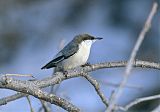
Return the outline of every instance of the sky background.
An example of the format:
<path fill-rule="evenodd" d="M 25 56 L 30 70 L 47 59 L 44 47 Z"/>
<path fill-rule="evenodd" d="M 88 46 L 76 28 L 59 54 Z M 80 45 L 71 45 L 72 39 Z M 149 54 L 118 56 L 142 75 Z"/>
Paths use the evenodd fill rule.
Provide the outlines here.
<path fill-rule="evenodd" d="M 70 41 L 72 40 L 74 36 L 78 34 L 87 33 L 94 36 L 103 37 L 103 40 L 95 42 L 92 47 L 90 56 L 88 62 L 93 63 L 119 61 L 124 60 L 128 60 L 132 49 L 148 15 L 151 9 L 153 1 L 151 0 L 33 0 L 1 0 L 0 3 L 0 74 L 10 73 L 29 74 L 33 74 L 38 80 L 51 75 L 53 71 L 52 69 L 46 70 L 41 70 L 40 68 L 53 58 L 60 49 Z M 102 102 L 92 86 L 84 78 L 74 78 L 62 82 L 57 92 L 58 95 L 68 100 L 80 108 L 85 112 L 102 112 L 106 109 Z M 129 86 L 135 86 L 133 87 L 125 88 L 121 97 L 117 103 L 121 105 L 125 105 L 136 98 L 158 94 L 160 93 L 160 71 L 156 70 L 148 69 L 134 68 L 132 72 L 127 84 Z M 152 26 L 140 48 L 136 58 L 142 60 L 157 62 L 160 62 L 160 10 L 154 17 Z M 113 68 L 111 69 L 105 69 L 92 72 L 91 74 L 100 84 L 102 90 L 107 98 L 109 98 L 111 94 L 116 88 L 111 84 L 119 84 L 122 79 L 125 68 Z M 6 105 L 0 107 L 0 112 L 29 112 L 30 110 L 29 105 L 26 98 L 22 98 L 12 102 L 10 102 Z M 135 107 L 135 109 L 150 110 L 154 108 L 158 101 L 154 101 L 147 104 L 142 104 Z M 41 105 L 40 101 L 32 96 L 31 101 L 35 111 L 37 112 Z M 14 94 L 15 92 L 8 90 L 4 90 L 0 89 L 0 98 Z M 55 106 L 51 106 L 53 110 L 63 112 L 64 110 L 60 109 Z M 30 78 L 17 78 L 21 80 L 27 80 Z M 50 89 L 44 89 L 44 91 L 48 91 Z"/>

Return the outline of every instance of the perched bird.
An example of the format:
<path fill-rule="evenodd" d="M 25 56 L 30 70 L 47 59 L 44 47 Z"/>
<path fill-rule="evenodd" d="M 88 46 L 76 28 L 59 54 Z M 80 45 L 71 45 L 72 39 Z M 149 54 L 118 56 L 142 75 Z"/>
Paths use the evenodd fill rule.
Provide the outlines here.
<path fill-rule="evenodd" d="M 100 40 L 103 39 L 99 37 L 95 37 L 88 34 L 79 34 L 81 35 L 76 35 L 73 40 L 66 45 L 55 57 L 55 58 L 48 63 L 40 69 L 48 69 L 54 67 L 55 67 L 55 71 L 57 72 L 58 71 L 64 71 L 75 68 L 76 67 L 81 66 L 86 64 L 90 53 L 91 46 L 96 40 Z"/>

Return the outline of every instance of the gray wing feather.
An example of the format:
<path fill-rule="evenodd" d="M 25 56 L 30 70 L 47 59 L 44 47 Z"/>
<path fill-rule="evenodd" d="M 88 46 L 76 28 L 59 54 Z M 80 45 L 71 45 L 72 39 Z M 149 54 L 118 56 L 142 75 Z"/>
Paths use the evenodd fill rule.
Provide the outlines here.
<path fill-rule="evenodd" d="M 63 60 L 68 58 L 69 57 L 73 55 L 77 52 L 79 47 L 78 44 L 73 43 L 73 41 L 72 41 L 67 45 L 58 53 L 54 59 L 41 68 L 42 69 L 48 69 L 54 67 L 56 67 L 59 62 L 63 61 Z"/>
<path fill-rule="evenodd" d="M 72 40 L 66 47 L 63 47 L 65 48 L 61 50 L 62 54 L 64 55 L 65 59 L 71 56 L 77 52 L 79 47 L 78 44 L 74 43 L 73 42 Z"/>

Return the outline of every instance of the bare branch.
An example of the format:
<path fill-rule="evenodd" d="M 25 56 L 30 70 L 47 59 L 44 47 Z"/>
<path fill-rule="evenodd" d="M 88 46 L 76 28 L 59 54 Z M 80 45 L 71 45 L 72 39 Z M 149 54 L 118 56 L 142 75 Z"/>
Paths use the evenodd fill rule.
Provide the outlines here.
<path fill-rule="evenodd" d="M 137 104 L 142 102 L 156 99 L 160 99 L 160 94 L 158 95 L 156 95 L 147 97 L 139 98 L 125 106 L 126 107 L 117 107 L 118 111 L 119 109 L 125 111 L 126 111 L 130 108 Z"/>
<path fill-rule="evenodd" d="M 110 86 L 115 88 L 119 87 L 119 83 L 114 83 L 106 81 L 108 82 L 100 80 L 96 80 L 99 82 L 107 86 Z M 126 87 L 124 88 L 129 88 L 139 90 L 140 90 L 144 89 L 140 86 L 133 85 L 129 84 L 128 84 L 124 86 Z"/>
<path fill-rule="evenodd" d="M 23 93 L 17 92 L 19 93 L 9 96 L 5 97 L 0 99 L 0 105 L 4 105 L 8 103 L 9 102 L 14 101 L 18 99 L 29 95 Z"/>
<path fill-rule="evenodd" d="M 108 106 L 108 102 L 105 97 L 101 90 L 100 89 L 99 83 L 88 74 L 86 73 L 81 75 L 86 78 L 93 86 L 95 89 L 97 93 L 100 97 L 103 103 L 104 103 L 107 109 Z"/>
<path fill-rule="evenodd" d="M 38 112 L 41 112 L 44 108 L 44 112 L 51 112 L 51 109 L 47 103 L 48 102 L 46 102 L 42 100 L 40 100 L 40 101 L 42 105 L 42 106 L 39 110 Z"/>
<path fill-rule="evenodd" d="M 34 85 L 32 86 L 38 88 L 42 88 L 46 87 L 60 83 L 64 80 L 80 76 L 85 73 L 86 73 L 97 70 L 105 68 L 112 68 L 121 67 L 125 67 L 127 63 L 126 61 L 121 61 L 119 62 L 107 62 L 103 63 L 95 64 L 88 66 L 82 68 L 81 66 L 79 69 L 68 71 L 67 77 L 62 74 L 64 73 L 56 72 L 54 76 L 46 78 L 41 80 L 33 81 L 25 81 L 15 80 L 17 79 L 7 77 L 8 78 L 10 78 L 6 80 L 8 81 L 5 80 L 6 77 L 0 77 L 0 88 L 6 88 L 18 91 L 23 92 L 22 90 L 25 88 L 25 92 L 27 94 L 21 93 L 17 93 L 17 94 L 0 99 L 0 105 L 3 105 L 7 103 L 8 102 L 13 101 L 15 100 L 23 97 L 28 95 L 29 94 L 35 96 L 35 94 L 30 93 L 35 91 L 31 91 L 30 88 L 27 87 L 21 88 L 23 89 L 19 88 L 15 89 L 15 88 L 11 86 L 9 87 L 3 85 L 8 84 L 12 85 L 10 84 L 16 83 L 16 86 L 20 87 L 19 86 L 21 83 L 24 86 L 31 85 L 29 86 Z M 136 60 L 133 64 L 134 64 L 134 67 L 149 68 L 160 70 L 160 63 L 157 63 L 145 61 Z M 46 100 L 49 102 L 51 101 Z M 58 98 L 57 96 L 56 98 Z"/>
<path fill-rule="evenodd" d="M 33 81 L 35 85 L 36 84 L 38 87 L 42 88 L 57 84 L 61 83 L 64 80 L 72 78 L 81 76 L 82 74 L 86 73 L 100 69 L 107 68 L 119 67 L 123 67 L 128 63 L 125 61 L 122 61 L 118 62 L 109 62 L 97 64 L 92 64 L 94 65 L 87 66 L 83 68 L 81 67 L 78 69 L 68 71 L 67 77 L 62 74 L 64 73 L 59 72 L 55 73 L 54 77 L 50 77 L 37 81 Z M 160 63 L 149 62 L 145 61 L 135 61 L 134 64 L 135 67 L 150 68 L 156 69 L 160 70 Z"/>
<path fill-rule="evenodd" d="M 121 83 L 119 87 L 115 92 L 112 97 L 111 100 L 111 101 L 107 110 L 107 112 L 111 112 L 114 108 L 114 106 L 116 102 L 116 101 L 120 96 L 124 87 L 127 82 L 129 75 L 131 72 L 133 65 L 134 60 L 138 51 L 140 47 L 142 42 L 143 42 L 145 36 L 149 29 L 150 29 L 152 20 L 157 10 L 158 6 L 159 5 L 155 2 L 154 4 L 153 2 L 153 6 L 151 11 L 142 30 L 133 49 L 130 57 L 129 60 L 128 64 L 127 64 L 123 79 L 122 79 Z"/>
<path fill-rule="evenodd" d="M 5 76 L 11 76 L 24 77 L 30 77 L 34 78 L 34 76 L 30 74 L 5 74 Z M 3 76 L 3 75 L 2 74 L 2 76 Z"/>
<path fill-rule="evenodd" d="M 57 95 L 51 94 L 47 94 L 49 93 L 44 92 L 36 85 L 31 81 L 22 81 L 18 80 L 8 77 L 5 76 L 5 77 L 0 78 L 0 88 L 5 88 L 13 90 L 24 93 L 29 94 L 39 99 L 41 99 L 51 103 L 59 106 L 68 111 L 75 112 L 79 112 L 80 110 L 75 106 L 69 102 L 64 99 L 61 98 L 56 96 Z"/>
<path fill-rule="evenodd" d="M 34 112 L 34 110 L 31 104 L 31 102 L 29 96 L 26 96 L 28 102 L 30 107 L 30 112 Z"/>

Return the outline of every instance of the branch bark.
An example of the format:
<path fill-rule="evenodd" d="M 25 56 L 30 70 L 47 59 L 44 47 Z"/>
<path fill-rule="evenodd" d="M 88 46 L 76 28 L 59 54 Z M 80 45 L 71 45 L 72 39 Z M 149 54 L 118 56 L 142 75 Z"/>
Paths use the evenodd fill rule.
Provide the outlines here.
<path fill-rule="evenodd" d="M 56 96 L 57 95 L 51 94 L 47 94 L 49 93 L 44 92 L 36 85 L 31 81 L 23 81 L 17 80 L 7 76 L 2 76 L 4 77 L 0 78 L 0 88 L 10 89 L 13 90 L 27 94 L 31 95 L 37 98 L 51 103 L 63 108 L 64 109 L 71 112 L 78 112 L 81 110 L 69 102 L 64 99 L 61 98 Z"/>
<path fill-rule="evenodd" d="M 68 72 L 67 76 L 60 72 L 55 73 L 55 75 L 51 77 L 46 78 L 41 80 L 33 81 L 23 81 L 19 80 L 9 77 L 4 74 L 0 78 L 0 88 L 15 90 L 16 91 L 21 92 L 23 93 L 18 93 L 14 95 L 10 96 L 0 99 L 0 105 L 3 105 L 11 101 L 13 101 L 22 97 L 30 95 L 34 96 L 37 98 L 41 99 L 59 106 L 66 110 L 70 110 L 80 111 L 79 109 L 72 104 L 65 100 L 52 94 L 48 94 L 40 90 L 42 89 L 39 88 L 43 88 L 60 83 L 64 80 L 72 78 L 81 76 L 86 73 L 101 69 L 108 68 L 125 67 L 127 63 L 127 61 L 120 61 L 118 62 L 107 62 L 103 63 L 95 64 L 89 66 L 77 68 L 78 69 L 68 71 Z M 134 67 L 147 68 L 160 70 L 160 63 L 157 63 L 137 60 L 133 62 Z M 107 102 L 106 105 L 105 102 L 102 100 L 104 104 L 107 106 Z M 97 90 L 99 90 L 95 88 L 98 93 L 100 93 L 100 91 L 98 92 Z M 101 98 L 102 98 L 102 96 L 98 94 Z M 94 84 L 93 82 L 92 85 Z"/>

